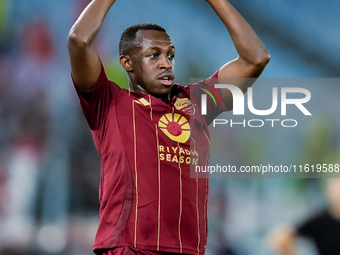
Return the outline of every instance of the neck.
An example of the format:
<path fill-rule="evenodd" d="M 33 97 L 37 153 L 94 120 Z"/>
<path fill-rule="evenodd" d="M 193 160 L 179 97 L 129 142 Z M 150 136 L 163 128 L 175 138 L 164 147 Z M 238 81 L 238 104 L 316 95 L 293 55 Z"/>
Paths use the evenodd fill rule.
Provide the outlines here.
<path fill-rule="evenodd" d="M 160 100 L 165 101 L 168 99 L 169 94 L 159 95 L 155 95 L 151 94 L 146 90 L 139 85 L 135 85 L 130 82 L 130 85 L 129 86 L 131 91 L 132 91 L 136 92 L 150 95 L 155 97 Z"/>

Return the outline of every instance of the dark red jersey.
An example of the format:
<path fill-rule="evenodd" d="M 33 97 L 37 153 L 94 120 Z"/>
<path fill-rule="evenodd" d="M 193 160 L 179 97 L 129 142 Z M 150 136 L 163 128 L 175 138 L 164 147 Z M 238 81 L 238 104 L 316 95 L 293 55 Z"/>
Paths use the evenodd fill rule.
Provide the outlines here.
<path fill-rule="evenodd" d="M 113 82 L 108 80 L 103 69 L 93 89 L 87 93 L 76 87 L 83 111 L 90 127 L 95 145 L 101 157 L 100 210 L 100 222 L 94 245 L 94 250 L 105 249 L 117 247 L 130 246 L 145 250 L 192 254 L 204 254 L 207 240 L 207 216 L 208 178 L 190 178 L 190 165 L 207 165 L 209 156 L 209 135 L 207 124 L 214 116 L 209 115 L 209 121 L 200 114 L 200 95 L 205 92 L 198 87 L 210 88 L 213 78 L 206 79 L 199 83 L 186 86 L 174 85 L 167 101 L 163 101 L 147 94 L 138 93 L 122 89 Z M 215 116 L 224 111 L 226 106 L 209 102 L 208 107 L 214 107 Z"/>

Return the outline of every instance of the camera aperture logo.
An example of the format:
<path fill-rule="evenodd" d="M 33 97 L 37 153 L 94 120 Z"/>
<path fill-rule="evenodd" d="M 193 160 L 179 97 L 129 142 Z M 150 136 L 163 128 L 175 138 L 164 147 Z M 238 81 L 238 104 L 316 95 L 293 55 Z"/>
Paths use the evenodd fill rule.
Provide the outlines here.
<path fill-rule="evenodd" d="M 222 101 L 217 91 L 213 88 L 222 89 L 228 89 L 231 93 L 233 101 L 233 115 L 244 116 L 245 114 L 245 102 L 251 114 L 262 117 L 260 117 L 253 119 L 245 119 L 236 121 L 232 119 L 214 119 L 212 124 L 214 128 L 218 125 L 228 125 L 231 127 L 247 127 L 258 128 L 267 125 L 274 127 L 279 125 L 283 127 L 294 127 L 298 126 L 298 121 L 294 119 L 270 118 L 270 116 L 280 110 L 280 116 L 287 116 L 287 106 L 290 105 L 296 106 L 290 109 L 299 110 L 304 116 L 313 116 L 305 106 L 305 104 L 310 101 L 311 97 L 310 91 L 304 88 L 296 87 L 281 87 L 280 90 L 276 87 L 272 88 L 271 106 L 269 109 L 259 110 L 254 107 L 253 92 L 253 88 L 249 87 L 247 92 L 245 95 L 240 88 L 234 85 L 228 84 L 215 84 L 214 87 L 210 87 L 210 88 L 222 105 Z M 212 93 L 205 89 L 201 88 L 206 94 L 201 94 L 201 115 L 208 115 L 207 98 L 207 94 L 211 97 L 216 107 L 217 103 Z M 294 93 L 295 98 L 289 97 Z M 280 107 L 279 104 L 279 94 L 280 96 Z"/>

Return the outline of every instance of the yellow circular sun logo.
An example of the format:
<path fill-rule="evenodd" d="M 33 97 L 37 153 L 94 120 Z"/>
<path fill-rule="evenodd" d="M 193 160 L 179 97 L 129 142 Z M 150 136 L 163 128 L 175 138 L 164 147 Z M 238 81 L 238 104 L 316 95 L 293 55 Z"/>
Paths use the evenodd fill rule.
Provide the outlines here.
<path fill-rule="evenodd" d="M 188 120 L 183 116 L 179 114 L 175 113 L 169 113 L 167 114 L 162 116 L 159 121 L 158 124 L 159 128 L 172 140 L 178 142 L 183 143 L 187 142 L 190 137 L 190 125 Z"/>

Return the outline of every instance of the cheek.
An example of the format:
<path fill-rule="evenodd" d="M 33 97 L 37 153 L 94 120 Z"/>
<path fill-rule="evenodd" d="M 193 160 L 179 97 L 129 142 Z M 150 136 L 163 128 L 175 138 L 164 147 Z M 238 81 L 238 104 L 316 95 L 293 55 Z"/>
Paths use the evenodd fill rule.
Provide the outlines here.
<path fill-rule="evenodd" d="M 147 75 L 149 71 L 149 69 L 150 69 L 148 64 L 142 61 L 138 63 L 140 64 L 139 65 L 138 67 L 140 71 L 141 76 L 147 76 Z"/>
<path fill-rule="evenodd" d="M 143 65 L 139 62 L 135 64 L 134 68 L 134 72 L 136 76 L 137 77 L 138 77 L 139 82 L 144 79 L 145 74 L 145 70 L 143 69 Z"/>
<path fill-rule="evenodd" d="M 142 67 L 143 77 L 146 79 L 152 79 L 154 78 L 156 74 L 156 70 L 155 70 L 154 66 L 150 65 L 145 65 Z"/>

